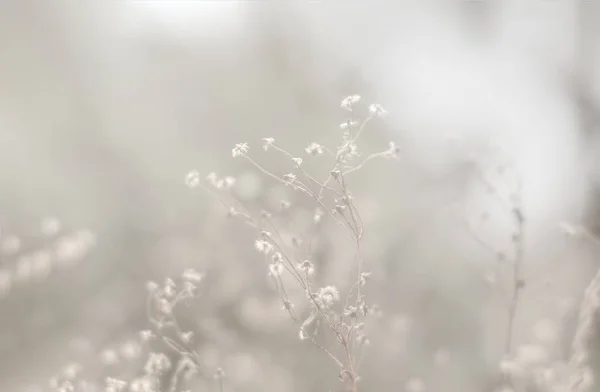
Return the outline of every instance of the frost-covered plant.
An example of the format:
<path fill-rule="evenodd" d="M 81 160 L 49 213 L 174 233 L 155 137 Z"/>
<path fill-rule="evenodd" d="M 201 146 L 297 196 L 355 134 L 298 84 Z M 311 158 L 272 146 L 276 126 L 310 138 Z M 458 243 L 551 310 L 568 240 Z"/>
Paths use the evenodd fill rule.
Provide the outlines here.
<path fill-rule="evenodd" d="M 358 390 L 360 359 L 365 346 L 370 342 L 364 332 L 364 322 L 372 306 L 365 297 L 363 289 L 372 274 L 364 266 L 365 262 L 361 248 L 364 231 L 364 225 L 348 186 L 347 178 L 352 173 L 364 167 L 366 163 L 375 158 L 398 158 L 399 148 L 392 141 L 386 150 L 365 156 L 359 151 L 358 140 L 369 122 L 374 118 L 383 116 L 387 113 L 380 105 L 370 104 L 367 117 L 361 123 L 355 118 L 361 97 L 356 94 L 343 99 L 341 106 L 350 116 L 340 125 L 342 140 L 335 150 L 312 141 L 304 150 L 308 158 L 293 154 L 278 144 L 273 137 L 262 138 L 262 150 L 278 152 L 290 162 L 290 172 L 280 172 L 266 167 L 250 154 L 249 143 L 237 143 L 232 150 L 232 158 L 243 158 L 266 177 L 305 196 L 314 204 L 312 227 L 320 226 L 326 219 L 342 228 L 348 235 L 354 247 L 355 273 L 352 284 L 344 294 L 333 284 L 322 285 L 317 279 L 319 271 L 314 262 L 310 245 L 314 233 L 295 234 L 290 244 L 286 239 L 281 226 L 270 211 L 252 211 L 230 191 L 236 183 L 233 177 L 220 177 L 213 173 L 208 174 L 205 185 L 196 170 L 187 174 L 186 181 L 190 187 L 202 186 L 214 193 L 228 210 L 229 215 L 248 224 L 256 230 L 255 249 L 266 261 L 266 271 L 281 299 L 283 308 L 297 325 L 299 339 L 309 342 L 328 356 L 338 368 L 340 380 L 348 385 L 353 392 Z M 308 172 L 304 165 L 304 160 L 322 155 L 331 161 L 331 169 L 321 178 Z M 330 347 L 316 335 L 323 325 L 337 340 L 338 346 Z M 304 294 L 304 304 L 294 303 L 289 291 L 300 288 Z M 282 200 L 281 207 L 284 211 L 290 207 L 289 202 Z M 298 250 L 303 242 L 310 244 L 304 250 Z"/>

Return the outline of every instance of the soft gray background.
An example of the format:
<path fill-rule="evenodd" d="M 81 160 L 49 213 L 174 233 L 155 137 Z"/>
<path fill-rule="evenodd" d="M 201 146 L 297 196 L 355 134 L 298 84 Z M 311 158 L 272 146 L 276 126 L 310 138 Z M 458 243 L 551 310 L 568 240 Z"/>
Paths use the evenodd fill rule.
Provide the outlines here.
<path fill-rule="evenodd" d="M 373 152 L 387 147 L 387 140 L 394 140 L 403 148 L 400 162 L 375 162 L 355 178 L 353 188 L 368 223 L 369 262 L 376 278 L 372 295 L 384 312 L 365 365 L 366 390 L 398 390 L 410 375 L 424 378 L 433 390 L 480 391 L 501 353 L 506 309 L 482 276 L 498 267 L 447 212 L 459 202 L 469 220 L 488 210 L 490 218 L 481 234 L 495 247 L 508 250 L 511 229 L 504 214 L 472 175 L 508 158 L 524 183 L 523 197 L 528 221 L 527 285 L 517 321 L 519 342 L 528 342 L 535 320 L 548 318 L 564 325 L 559 304 L 578 300 L 596 266 L 594 244 L 563 236 L 561 221 L 596 227 L 600 108 L 599 49 L 600 4 L 594 1 L 489 0 L 467 1 L 73 1 L 7 0 L 0 5 L 0 239 L 19 236 L 23 247 L 17 252 L 2 251 L 2 273 L 16 273 L 24 255 L 49 248 L 54 239 L 41 234 L 40 220 L 55 216 L 63 223 L 59 237 L 84 229 L 94 233 L 96 246 L 74 266 L 55 268 L 44 278 L 17 280 L 0 298 L 0 389 L 7 391 L 46 381 L 72 361 L 80 362 L 102 377 L 122 370 L 101 365 L 100 352 L 131 340 L 144 325 L 144 281 L 179 273 L 188 265 L 207 272 L 209 289 L 189 318 L 204 330 L 206 356 L 231 370 L 231 390 L 322 391 L 337 378 L 318 352 L 296 340 L 297 331 L 280 316 L 279 306 L 265 283 L 265 270 L 252 249 L 253 233 L 223 219 L 224 212 L 210 196 L 184 187 L 188 170 L 235 175 L 250 204 L 262 207 L 271 183 L 259 180 L 246 163 L 231 160 L 232 144 L 246 141 L 260 157 L 259 138 L 269 136 L 299 155 L 311 140 L 336 145 L 345 113 L 338 106 L 344 96 L 358 92 L 369 103 L 380 102 L 391 114 L 368 129 L 363 147 Z M 419 326 L 408 347 L 395 350 L 394 322 L 400 314 L 408 314 Z M 452 368 L 441 375 L 432 370 L 431 354 L 442 345 L 453 352 Z M 333 264 L 347 262 L 342 235 L 332 233 L 326 257 Z M 502 190 L 512 187 L 506 176 L 490 178 Z M 325 174 L 329 167 L 315 164 L 315 171 Z M 331 267 L 331 280 L 342 279 Z"/>

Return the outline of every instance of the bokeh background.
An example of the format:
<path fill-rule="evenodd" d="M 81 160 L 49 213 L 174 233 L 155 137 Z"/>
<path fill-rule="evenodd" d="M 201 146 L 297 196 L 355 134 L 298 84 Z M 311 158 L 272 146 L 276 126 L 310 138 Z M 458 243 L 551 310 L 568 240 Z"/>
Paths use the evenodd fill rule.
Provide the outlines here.
<path fill-rule="evenodd" d="M 366 222 L 366 260 L 374 278 L 368 292 L 381 311 L 369 328 L 372 345 L 363 362 L 363 390 L 398 391 L 411 379 L 420 378 L 430 391 L 480 391 L 489 389 L 503 351 L 507 308 L 501 292 L 511 285 L 509 270 L 465 229 L 464 220 L 474 223 L 477 235 L 496 251 L 510 254 L 514 225 L 481 179 L 485 177 L 507 199 L 519 178 L 527 229 L 524 290 L 516 320 L 516 345 L 539 341 L 541 325 L 556 331 L 551 358 L 566 359 L 582 291 L 597 269 L 598 246 L 588 234 L 600 233 L 599 202 L 600 48 L 600 2 L 586 0 L 360 1 L 261 1 L 157 0 L 71 1 L 11 0 L 0 3 L 0 390 L 49 391 L 48 380 L 77 363 L 91 380 L 139 374 L 148 349 L 139 343 L 138 332 L 146 327 L 145 282 L 177 275 L 190 266 L 206 274 L 202 295 L 182 318 L 196 331 L 198 348 L 209 367 L 224 367 L 229 391 L 341 391 L 336 372 L 319 351 L 300 341 L 267 277 L 267 269 L 252 246 L 257 233 L 226 217 L 226 211 L 209 192 L 185 186 L 189 170 L 237 177 L 235 194 L 253 209 L 276 209 L 281 198 L 292 201 L 291 227 L 302 226 L 315 205 L 262 176 L 245 161 L 230 158 L 234 143 L 249 142 L 251 154 L 280 174 L 287 163 L 260 148 L 262 137 L 274 137 L 280 145 L 299 156 L 313 140 L 334 148 L 342 136 L 338 125 L 348 117 L 339 104 L 346 95 L 361 94 L 364 104 L 380 103 L 390 114 L 370 124 L 359 147 L 366 152 L 382 151 L 392 139 L 402 150 L 398 161 L 374 161 L 352 177 L 351 188 Z M 320 232 L 320 283 L 348 287 L 351 270 L 347 239 L 333 224 Z M 304 157 L 312 171 L 322 179 L 331 167 L 327 159 Z M 210 384 L 199 380 L 189 388 L 200 391 Z"/>

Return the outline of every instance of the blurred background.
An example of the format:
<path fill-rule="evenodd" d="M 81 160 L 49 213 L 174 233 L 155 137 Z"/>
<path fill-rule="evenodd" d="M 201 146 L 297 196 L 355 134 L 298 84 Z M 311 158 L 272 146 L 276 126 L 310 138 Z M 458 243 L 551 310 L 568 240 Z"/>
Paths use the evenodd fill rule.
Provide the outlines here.
<path fill-rule="evenodd" d="M 205 274 L 201 295 L 181 318 L 196 332 L 196 346 L 209 367 L 225 368 L 228 391 L 342 391 L 335 368 L 320 351 L 298 339 L 298 330 L 286 315 L 253 244 L 257 233 L 225 216 L 227 211 L 210 192 L 185 186 L 189 170 L 236 177 L 236 196 L 254 210 L 277 210 L 281 199 L 290 200 L 289 227 L 302 227 L 316 206 L 311 201 L 268 179 L 244 160 L 230 158 L 234 143 L 249 142 L 251 155 L 281 175 L 293 168 L 275 152 L 260 149 L 262 137 L 273 137 L 279 145 L 304 158 L 314 175 L 324 180 L 332 166 L 326 158 L 306 156 L 304 149 L 313 141 L 335 148 L 342 138 L 339 126 L 349 115 L 339 106 L 344 96 L 361 94 L 361 104 L 380 103 L 390 114 L 369 124 L 358 146 L 367 153 L 386 150 L 391 140 L 401 149 L 399 161 L 374 160 L 352 176 L 350 187 L 365 221 L 365 260 L 373 277 L 367 292 L 381 310 L 369 326 L 371 344 L 363 362 L 363 391 L 394 391 L 419 387 L 410 380 L 421 379 L 430 391 L 487 391 L 503 352 L 507 315 L 504 291 L 510 292 L 510 268 L 488 249 L 510 255 L 514 224 L 499 200 L 519 194 L 526 219 L 525 286 L 515 321 L 515 345 L 549 340 L 539 329 L 555 331 L 549 360 L 566 359 L 582 291 L 598 268 L 598 246 L 589 236 L 600 231 L 600 67 L 600 2 L 586 0 L 356 1 L 263 1 L 157 0 L 71 1 L 11 0 L 0 3 L 0 389 L 4 391 L 47 391 L 50 378 L 81 365 L 89 380 L 140 375 L 148 348 L 139 341 L 138 332 L 148 326 L 145 307 L 147 280 L 162 281 L 192 267 Z M 320 283 L 349 287 L 352 270 L 347 235 L 333 224 L 319 232 L 318 265 Z M 209 390 L 210 382 L 191 381 L 191 391 Z"/>

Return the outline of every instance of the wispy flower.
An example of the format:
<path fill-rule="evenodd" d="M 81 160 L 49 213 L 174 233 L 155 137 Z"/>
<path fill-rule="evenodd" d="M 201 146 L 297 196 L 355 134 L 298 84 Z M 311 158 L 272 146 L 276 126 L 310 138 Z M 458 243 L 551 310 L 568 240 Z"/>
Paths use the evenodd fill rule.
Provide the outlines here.
<path fill-rule="evenodd" d="M 294 183 L 296 180 L 296 175 L 292 173 L 289 173 L 282 176 L 286 185 L 290 185 Z"/>
<path fill-rule="evenodd" d="M 354 94 L 343 99 L 340 107 L 346 110 L 351 111 L 353 110 L 353 106 L 360 101 L 361 97 L 360 95 Z"/>
<path fill-rule="evenodd" d="M 377 104 L 371 104 L 369 107 L 369 112 L 372 114 L 382 117 L 386 116 L 388 113 L 381 105 Z"/>
<path fill-rule="evenodd" d="M 322 155 L 324 151 L 323 146 L 313 142 L 306 148 L 305 149 L 306 153 L 313 156 L 318 155 Z"/>
<path fill-rule="evenodd" d="M 239 143 L 235 145 L 235 146 L 232 150 L 232 155 L 234 158 L 240 156 L 244 155 L 248 152 L 249 148 L 248 144 L 246 143 Z"/>
<path fill-rule="evenodd" d="M 356 126 L 359 124 L 355 121 L 351 121 L 349 120 L 345 122 L 340 124 L 340 129 L 345 130 Z"/>
<path fill-rule="evenodd" d="M 276 139 L 272 138 L 268 137 L 269 138 L 263 138 L 263 146 L 262 146 L 265 151 L 267 151 L 273 144 L 275 140 Z"/>
<path fill-rule="evenodd" d="M 292 158 L 292 162 L 295 168 L 299 168 L 301 165 L 303 161 L 303 159 L 298 157 L 299 158 Z"/>

